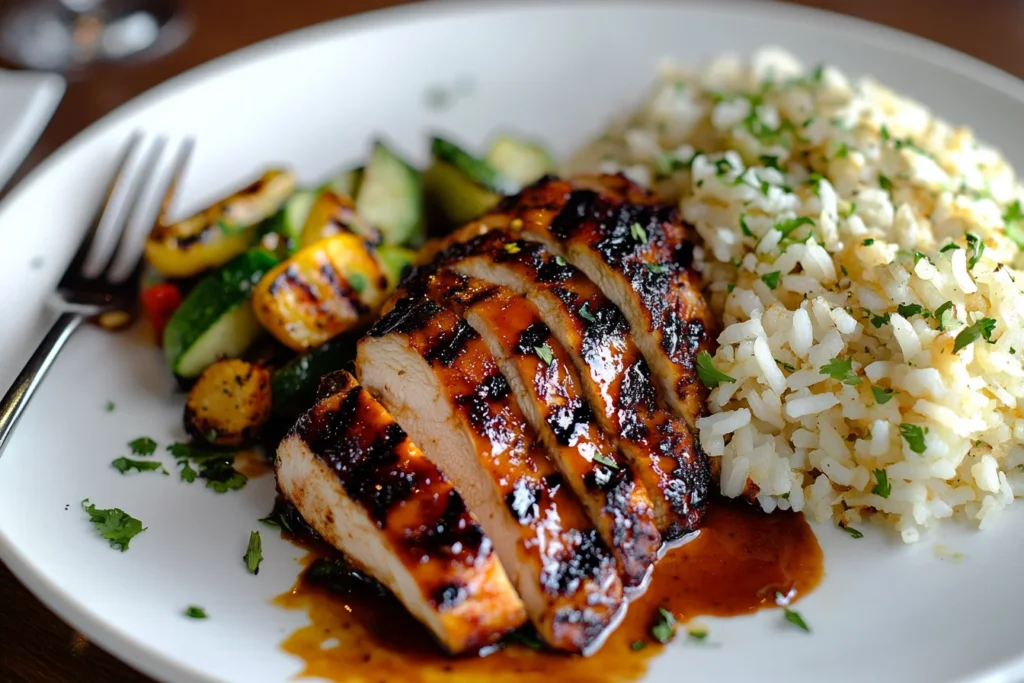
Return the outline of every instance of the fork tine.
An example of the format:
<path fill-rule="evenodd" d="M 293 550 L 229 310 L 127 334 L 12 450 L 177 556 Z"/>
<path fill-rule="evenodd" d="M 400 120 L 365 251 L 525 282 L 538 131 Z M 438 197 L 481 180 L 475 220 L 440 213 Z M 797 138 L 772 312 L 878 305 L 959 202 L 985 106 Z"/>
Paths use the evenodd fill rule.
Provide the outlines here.
<path fill-rule="evenodd" d="M 119 255 L 129 240 L 132 232 L 130 228 L 133 224 L 132 219 L 136 212 L 141 198 L 151 183 L 152 176 L 158 165 L 168 140 L 164 136 L 160 136 L 150 147 L 139 169 L 129 181 L 125 183 L 124 198 L 121 209 L 117 212 L 115 228 L 118 234 L 116 243 L 106 261 L 97 272 L 97 277 L 105 277 L 109 278 L 112 265 L 116 263 Z M 113 222 L 116 218 L 109 218 L 109 222 Z"/>
<path fill-rule="evenodd" d="M 167 185 L 163 192 L 161 204 L 157 218 L 159 222 L 164 223 L 169 212 L 178 186 L 193 152 L 195 145 L 195 138 L 190 136 L 183 141 L 172 165 L 171 171 Z"/>
<path fill-rule="evenodd" d="M 89 227 L 81 240 L 79 247 L 62 277 L 62 282 L 70 276 L 77 277 L 93 248 L 100 230 L 102 218 L 109 210 L 114 194 L 129 161 L 142 139 L 141 131 L 134 131 L 125 145 L 117 164 L 116 169 L 106 189 L 103 200 Z"/>

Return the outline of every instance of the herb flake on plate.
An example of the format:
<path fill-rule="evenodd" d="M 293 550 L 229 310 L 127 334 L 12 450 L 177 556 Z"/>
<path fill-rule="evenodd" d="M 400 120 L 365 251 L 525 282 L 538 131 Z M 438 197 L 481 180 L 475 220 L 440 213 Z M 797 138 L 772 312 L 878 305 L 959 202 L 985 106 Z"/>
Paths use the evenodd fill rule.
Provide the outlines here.
<path fill-rule="evenodd" d="M 713 389 L 723 382 L 735 382 L 736 379 L 717 369 L 709 352 L 705 350 L 698 353 L 697 360 L 697 372 L 699 380 L 709 389 Z"/>
<path fill-rule="evenodd" d="M 158 444 L 152 439 L 148 437 L 140 437 L 128 443 L 130 449 L 132 454 L 144 457 L 150 456 L 154 454 Z"/>
<path fill-rule="evenodd" d="M 160 470 L 165 475 L 169 474 L 160 461 L 152 460 L 136 460 L 123 457 L 119 457 L 110 464 L 122 474 L 126 474 L 132 470 L 140 472 Z"/>
<path fill-rule="evenodd" d="M 133 517 L 119 508 L 105 509 L 99 509 L 86 498 L 80 503 L 98 532 L 109 542 L 110 546 L 123 552 L 129 548 L 130 541 L 140 533 L 146 530 L 141 521 Z"/>
<path fill-rule="evenodd" d="M 675 616 L 668 610 L 662 607 L 659 607 L 650 630 L 652 637 L 660 643 L 665 644 L 671 641 L 674 637 L 677 624 Z"/>
<path fill-rule="evenodd" d="M 263 559 L 261 537 L 259 531 L 251 531 L 246 552 L 243 558 L 250 573 L 256 575 L 259 573 L 259 566 Z"/>
<path fill-rule="evenodd" d="M 199 620 L 208 618 L 206 611 L 201 607 L 192 605 L 188 607 L 185 611 L 185 616 L 190 618 Z"/>

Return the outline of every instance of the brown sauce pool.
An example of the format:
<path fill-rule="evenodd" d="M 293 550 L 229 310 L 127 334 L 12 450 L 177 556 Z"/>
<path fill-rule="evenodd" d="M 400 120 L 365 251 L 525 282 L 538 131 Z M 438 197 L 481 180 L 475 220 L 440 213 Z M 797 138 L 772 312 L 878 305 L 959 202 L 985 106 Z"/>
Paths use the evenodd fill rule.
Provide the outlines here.
<path fill-rule="evenodd" d="M 768 516 L 745 505 L 717 503 L 710 508 L 703 529 L 695 539 L 669 550 L 658 564 L 647 591 L 632 602 L 624 622 L 597 653 L 587 658 L 536 651 L 518 643 L 484 656 L 448 657 L 433 641 L 428 631 L 405 612 L 397 599 L 367 589 L 347 594 L 332 593 L 308 579 L 305 570 L 293 589 L 275 599 L 275 605 L 307 612 L 312 623 L 286 638 L 281 648 L 304 661 L 301 677 L 317 677 L 340 682 L 385 682 L 432 683 L 436 681 L 505 681 L 509 683 L 549 683 L 553 680 L 583 680 L 599 683 L 635 682 L 646 673 L 648 661 L 664 648 L 651 637 L 650 628 L 660 606 L 672 611 L 681 623 L 700 616 L 736 616 L 775 606 L 775 592 L 804 596 L 818 585 L 823 573 L 822 553 L 813 532 L 801 514 L 778 512 Z M 325 555 L 324 548 L 313 548 L 305 560 L 307 567 Z M 685 626 L 678 628 L 675 640 L 688 638 Z"/>

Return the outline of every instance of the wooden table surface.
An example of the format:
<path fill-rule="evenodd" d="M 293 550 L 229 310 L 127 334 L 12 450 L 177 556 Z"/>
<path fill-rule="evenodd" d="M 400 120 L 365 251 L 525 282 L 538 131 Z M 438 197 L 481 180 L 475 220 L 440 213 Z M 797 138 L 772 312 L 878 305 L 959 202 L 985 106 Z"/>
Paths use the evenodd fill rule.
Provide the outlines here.
<path fill-rule="evenodd" d="M 46 132 L 15 180 L 85 127 L 133 97 L 172 76 L 211 59 L 264 38 L 329 19 L 399 3 L 403 0 L 286 0 L 184 0 L 194 22 L 194 32 L 181 49 L 154 62 L 98 68 L 70 85 L 65 98 Z M 20 585 L 5 567 L 0 564 L 0 683 L 63 683 L 83 681 L 111 683 L 149 680 L 77 635 Z M 799 4 L 821 7 L 881 23 L 940 42 L 993 64 L 1017 76 L 1024 77 L 1024 2 L 1009 0 L 800 0 Z"/>

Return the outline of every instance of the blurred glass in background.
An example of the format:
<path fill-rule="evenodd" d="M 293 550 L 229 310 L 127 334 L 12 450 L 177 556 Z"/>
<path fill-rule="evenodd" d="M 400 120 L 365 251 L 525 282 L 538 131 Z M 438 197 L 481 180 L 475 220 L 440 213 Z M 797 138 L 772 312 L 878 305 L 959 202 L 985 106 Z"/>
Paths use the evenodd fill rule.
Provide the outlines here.
<path fill-rule="evenodd" d="M 157 57 L 179 47 L 189 35 L 190 27 L 178 0 L 0 0 L 0 59 L 12 65 L 32 69 L 65 72 L 74 72 L 94 63 Z"/>

